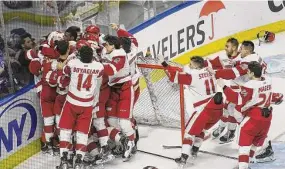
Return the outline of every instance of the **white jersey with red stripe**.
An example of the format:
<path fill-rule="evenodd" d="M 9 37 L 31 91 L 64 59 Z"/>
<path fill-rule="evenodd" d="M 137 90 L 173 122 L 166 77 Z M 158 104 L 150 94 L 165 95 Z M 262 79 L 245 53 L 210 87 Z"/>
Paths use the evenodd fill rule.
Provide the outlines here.
<path fill-rule="evenodd" d="M 269 107 L 271 103 L 272 93 L 272 79 L 268 77 L 264 78 L 263 77 L 261 81 L 255 80 L 251 80 L 247 82 L 243 85 L 242 89 L 248 89 L 246 90 L 244 90 L 244 94 L 247 94 L 251 92 L 249 90 L 252 90 L 252 95 L 250 99 L 246 100 L 246 104 L 243 106 L 242 111 L 244 111 L 253 106 L 262 108 L 267 107 Z"/>
<path fill-rule="evenodd" d="M 247 64 L 252 61 L 255 61 L 261 64 L 263 64 L 264 63 L 261 57 L 255 53 L 250 55 L 249 55 L 236 61 L 236 64 L 239 65 L 243 66 L 247 68 Z M 248 75 L 247 74 L 243 75 L 240 75 L 239 71 L 237 69 L 233 68 L 234 73 L 236 74 L 237 78 L 233 80 L 231 84 L 232 86 L 236 86 L 238 85 L 240 86 L 249 81 Z"/>
<path fill-rule="evenodd" d="M 139 78 L 140 78 L 141 74 L 137 66 L 137 54 L 138 50 L 137 45 L 136 47 L 134 43 L 132 43 L 131 48 L 131 52 L 127 54 L 128 59 L 130 67 L 131 75 L 132 79 L 132 83 L 135 85 Z"/>
<path fill-rule="evenodd" d="M 63 71 L 64 74 L 70 76 L 70 82 L 67 96 L 66 100 L 75 105 L 86 107 L 93 106 L 94 102 L 98 102 L 95 99 L 94 94 L 95 96 L 95 91 L 98 91 L 97 88 L 100 88 L 100 83 L 103 73 L 104 67 L 101 63 L 94 61 L 90 63 L 84 63 L 82 62 L 78 59 L 72 59 L 74 60 L 70 60 L 64 68 Z"/>
<path fill-rule="evenodd" d="M 41 71 L 44 57 L 40 52 L 40 51 L 37 52 L 31 49 L 29 50 L 28 50 L 26 54 L 26 58 L 30 60 L 31 61 L 29 67 L 31 73 L 34 74 L 34 82 L 36 89 L 37 92 L 41 92 L 42 88 L 41 79 L 42 79 L 42 75 Z"/>
<path fill-rule="evenodd" d="M 175 83 L 183 84 L 188 87 L 189 92 L 186 92 L 190 95 L 186 97 L 190 97 L 193 102 L 193 107 L 197 110 L 199 110 L 205 106 L 215 94 L 217 91 L 217 85 L 216 78 L 205 69 L 207 68 L 200 69 L 196 69 L 184 68 L 184 72 L 182 72 L 174 71 L 168 68 L 167 70 L 168 70 L 170 77 L 169 76 L 170 80 L 171 81 Z"/>
<path fill-rule="evenodd" d="M 113 70 L 116 71 L 112 76 L 109 76 L 109 80 L 108 84 L 111 86 L 115 85 L 116 84 L 123 83 L 131 80 L 131 75 L 129 61 L 127 57 L 127 56 L 126 52 L 122 49 L 114 49 L 109 55 L 108 53 L 109 58 L 113 61 L 111 62 L 120 63 L 122 59 L 123 61 L 121 66 L 123 67 L 119 70 L 117 72 L 116 69 L 113 65 Z"/>

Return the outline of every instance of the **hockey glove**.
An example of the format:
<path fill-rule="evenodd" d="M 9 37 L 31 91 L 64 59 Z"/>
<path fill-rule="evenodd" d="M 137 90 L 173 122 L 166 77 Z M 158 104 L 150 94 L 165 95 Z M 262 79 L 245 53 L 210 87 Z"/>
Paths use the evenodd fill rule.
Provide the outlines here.
<path fill-rule="evenodd" d="M 218 92 L 214 95 L 213 100 L 214 98 L 214 103 L 218 105 L 222 104 L 223 102 L 223 96 L 221 92 Z"/>
<path fill-rule="evenodd" d="M 272 107 L 265 107 L 267 108 L 262 108 L 261 111 L 263 117 L 268 118 L 272 112 Z"/>

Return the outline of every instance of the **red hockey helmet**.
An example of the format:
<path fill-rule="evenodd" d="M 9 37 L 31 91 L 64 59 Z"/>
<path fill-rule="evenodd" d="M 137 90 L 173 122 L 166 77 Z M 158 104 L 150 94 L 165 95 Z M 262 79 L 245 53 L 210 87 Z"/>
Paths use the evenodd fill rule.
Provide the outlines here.
<path fill-rule="evenodd" d="M 55 41 L 58 41 L 63 40 L 64 34 L 64 33 L 58 31 L 54 31 L 50 33 L 47 38 L 47 42 L 50 47 L 53 48 L 55 47 Z"/>
<path fill-rule="evenodd" d="M 87 43 L 87 40 L 79 40 L 79 42 L 78 40 L 76 44 L 76 48 L 78 51 L 81 47 L 86 46 L 91 47 L 91 45 L 88 41 Z"/>
<path fill-rule="evenodd" d="M 85 30 L 86 33 L 99 34 L 100 32 L 100 28 L 98 26 L 94 25 L 89 25 Z"/>
<path fill-rule="evenodd" d="M 99 37 L 97 35 L 88 33 L 86 33 L 83 35 L 83 39 L 90 41 L 94 41 L 98 43 L 99 41 Z"/>
<path fill-rule="evenodd" d="M 265 43 L 269 42 L 273 42 L 275 39 L 275 34 L 272 32 L 261 30 L 263 31 L 260 31 L 257 35 L 258 40 L 259 38 L 259 45 L 260 43 L 261 42 L 265 42 Z"/>

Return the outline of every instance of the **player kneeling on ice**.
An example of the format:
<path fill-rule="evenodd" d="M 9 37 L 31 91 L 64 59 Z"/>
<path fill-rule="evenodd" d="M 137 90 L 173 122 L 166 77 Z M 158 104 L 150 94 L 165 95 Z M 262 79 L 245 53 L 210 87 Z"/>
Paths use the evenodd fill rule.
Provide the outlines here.
<path fill-rule="evenodd" d="M 229 87 L 225 85 L 223 81 L 219 79 L 218 82 L 219 86 L 221 86 L 228 101 L 229 101 L 238 105 L 235 108 L 235 117 L 240 124 L 239 145 L 239 164 L 237 169 L 249 169 L 249 159 L 254 157 L 255 152 L 257 147 L 263 145 L 265 139 L 269 130 L 271 124 L 272 114 L 272 107 L 270 107 L 272 95 L 271 79 L 267 77 L 262 77 L 262 67 L 257 61 L 253 61 L 248 64 L 248 68 L 247 75 L 250 80 L 241 86 L 241 92 L 235 92 Z"/>
<path fill-rule="evenodd" d="M 205 136 L 205 131 L 209 129 L 218 122 L 222 115 L 223 106 L 223 102 L 222 93 L 216 91 L 216 81 L 215 77 L 208 72 L 204 66 L 204 59 L 199 56 L 195 56 L 190 59 L 189 69 L 185 70 L 183 72 L 175 67 L 170 66 L 163 60 L 164 58 L 160 56 L 160 60 L 168 73 L 168 76 L 171 82 L 188 85 L 190 96 L 193 100 L 193 107 L 195 108 L 195 112 L 192 115 L 187 124 L 183 141 L 181 157 L 174 160 L 183 167 L 186 163 L 191 153 L 193 158 L 197 157 L 197 154 Z"/>

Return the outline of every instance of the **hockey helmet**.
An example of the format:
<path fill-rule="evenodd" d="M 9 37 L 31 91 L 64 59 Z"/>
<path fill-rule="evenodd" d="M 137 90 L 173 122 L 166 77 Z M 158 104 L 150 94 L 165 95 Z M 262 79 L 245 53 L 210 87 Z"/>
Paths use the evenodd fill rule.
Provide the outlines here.
<path fill-rule="evenodd" d="M 159 169 L 157 167 L 151 166 L 147 166 L 142 169 Z"/>
<path fill-rule="evenodd" d="M 63 40 L 64 34 L 64 33 L 57 31 L 53 31 L 55 32 L 51 32 L 48 36 L 47 38 L 48 44 L 51 48 L 54 48 L 55 46 L 55 42 L 58 41 Z"/>
<path fill-rule="evenodd" d="M 86 46 L 91 47 L 91 44 L 86 40 L 81 40 L 77 41 L 76 45 L 76 49 L 79 50 L 81 47 Z"/>
<path fill-rule="evenodd" d="M 85 30 L 86 33 L 99 34 L 100 32 L 100 28 L 98 26 L 94 25 L 89 25 Z"/>
<path fill-rule="evenodd" d="M 89 33 L 85 33 L 83 36 L 83 39 L 90 41 L 100 42 L 99 41 L 99 37 L 97 35 Z"/>
<path fill-rule="evenodd" d="M 263 30 L 261 31 L 257 34 L 257 38 L 259 39 L 259 42 L 265 42 L 265 43 L 269 42 L 273 42 L 275 39 L 275 34 L 272 32 L 267 31 Z"/>

